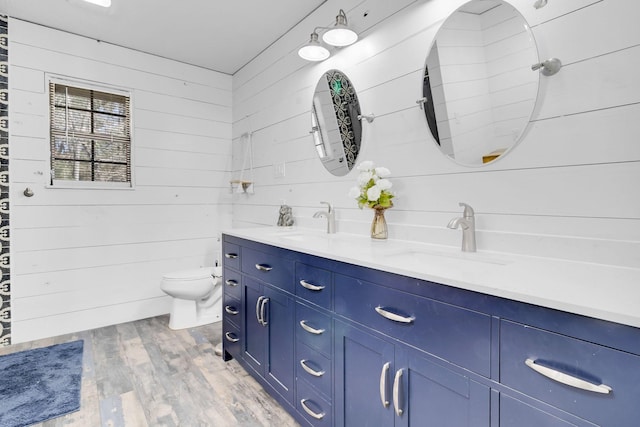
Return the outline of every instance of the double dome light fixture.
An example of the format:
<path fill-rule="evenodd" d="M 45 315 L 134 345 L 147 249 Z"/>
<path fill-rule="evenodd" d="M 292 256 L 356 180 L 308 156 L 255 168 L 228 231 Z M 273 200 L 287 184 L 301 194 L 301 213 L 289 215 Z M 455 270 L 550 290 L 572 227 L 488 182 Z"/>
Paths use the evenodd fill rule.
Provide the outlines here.
<path fill-rule="evenodd" d="M 318 30 L 327 30 L 322 37 L 323 41 L 331 46 L 342 47 L 350 45 L 356 42 L 358 38 L 358 34 L 348 27 L 347 17 L 344 10 L 340 9 L 336 19 L 336 24 L 332 27 L 316 27 L 310 36 L 310 41 L 298 50 L 298 55 L 302 58 L 309 61 L 321 61 L 327 59 L 330 55 L 330 51 L 319 42 Z"/>

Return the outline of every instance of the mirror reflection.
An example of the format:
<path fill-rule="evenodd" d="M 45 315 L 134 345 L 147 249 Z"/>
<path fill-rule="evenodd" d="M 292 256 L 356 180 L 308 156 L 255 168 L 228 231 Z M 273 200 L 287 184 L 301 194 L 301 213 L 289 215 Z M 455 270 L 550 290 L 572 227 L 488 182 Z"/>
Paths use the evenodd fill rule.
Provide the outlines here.
<path fill-rule="evenodd" d="M 342 176 L 348 173 L 354 166 L 360 149 L 362 133 L 362 125 L 358 117 L 360 113 L 360 107 L 355 89 L 349 79 L 341 71 L 333 69 L 326 72 L 320 79 L 315 89 L 311 110 L 312 134 L 317 153 L 325 168 L 334 175 Z"/>
<path fill-rule="evenodd" d="M 423 105 L 428 125 L 436 142 L 443 153 L 460 164 L 475 166 L 486 164 L 502 156 L 518 142 L 529 121 L 535 105 L 540 73 L 532 71 L 531 65 L 539 61 L 533 36 L 523 16 L 510 4 L 497 0 L 472 0 L 461 7 L 447 18 L 438 32 L 427 59 L 423 80 Z"/>

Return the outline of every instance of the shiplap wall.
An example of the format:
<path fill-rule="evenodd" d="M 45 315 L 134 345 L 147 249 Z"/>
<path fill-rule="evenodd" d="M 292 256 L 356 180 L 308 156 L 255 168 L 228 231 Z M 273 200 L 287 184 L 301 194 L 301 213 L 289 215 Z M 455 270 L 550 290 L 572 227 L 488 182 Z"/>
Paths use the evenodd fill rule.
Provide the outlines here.
<path fill-rule="evenodd" d="M 18 342 L 168 313 L 170 299 L 158 288 L 163 272 L 213 265 L 219 253 L 218 234 L 231 225 L 231 196 L 229 192 L 231 169 L 231 76 L 167 60 L 27 23 L 15 19 L 10 21 L 11 72 L 10 93 L 12 105 L 10 132 L 12 275 L 12 342 Z M 125 190 L 67 189 L 46 188 L 49 173 L 47 77 L 51 74 L 129 89 L 132 95 L 134 188 Z M 29 199 L 22 194 L 27 186 L 36 194 Z"/>
<path fill-rule="evenodd" d="M 242 161 L 240 134 L 253 130 L 254 194 L 234 194 L 233 226 L 244 227 L 276 224 L 279 203 L 291 204 L 298 226 L 324 228 L 323 219 L 311 218 L 323 199 L 332 202 L 337 209 L 338 231 L 367 234 L 374 213 L 359 209 L 346 193 L 356 180 L 355 170 L 343 177 L 334 177 L 324 170 L 314 151 L 310 130 L 310 108 L 314 86 L 324 71 L 334 68 L 344 71 L 357 90 L 363 114 L 375 113 L 374 123 L 364 123 L 361 160 L 371 160 L 392 170 L 396 196 L 393 209 L 387 210 L 390 238 L 409 239 L 454 246 L 461 245 L 461 232 L 445 228 L 450 219 L 461 214 L 460 200 L 475 208 L 478 249 L 500 251 L 640 268 L 640 199 L 637 187 L 640 180 L 640 79 L 636 76 L 640 61 L 640 3 L 622 0 L 574 0 L 552 1 L 537 11 L 532 0 L 511 0 L 531 25 L 541 59 L 560 57 L 565 67 L 554 77 L 541 76 L 535 111 L 520 143 L 509 155 L 481 168 L 462 167 L 442 156 L 431 138 L 423 113 L 415 103 L 421 96 L 421 74 L 433 39 L 445 18 L 465 0 L 396 1 L 374 0 L 330 0 L 233 77 L 234 170 Z M 360 31 L 360 40 L 350 47 L 333 51 L 332 57 L 322 63 L 307 63 L 295 54 L 313 27 L 330 25 L 338 9 L 344 8 L 352 24 Z M 285 177 L 274 173 L 285 165 Z"/>

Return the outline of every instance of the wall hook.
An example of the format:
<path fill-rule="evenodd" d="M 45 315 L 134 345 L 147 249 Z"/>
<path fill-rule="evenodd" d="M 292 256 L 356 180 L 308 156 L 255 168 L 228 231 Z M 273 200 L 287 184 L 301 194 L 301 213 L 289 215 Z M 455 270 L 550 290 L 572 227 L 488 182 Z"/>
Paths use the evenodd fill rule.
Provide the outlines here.
<path fill-rule="evenodd" d="M 31 188 L 27 187 L 23 192 L 24 196 L 28 197 L 32 197 L 34 194 L 33 190 Z"/>
<path fill-rule="evenodd" d="M 539 9 L 547 5 L 547 0 L 536 0 L 533 5 L 533 6 L 535 9 Z"/>
<path fill-rule="evenodd" d="M 541 74 L 547 76 L 551 76 L 557 73 L 561 69 L 562 65 L 561 61 L 557 58 L 551 58 L 542 62 L 532 65 L 531 68 L 534 71 L 540 69 Z"/>
<path fill-rule="evenodd" d="M 375 118 L 375 115 L 372 113 L 368 115 L 363 115 L 361 114 L 357 116 L 357 119 L 361 121 L 364 119 L 369 123 L 373 122 Z"/>

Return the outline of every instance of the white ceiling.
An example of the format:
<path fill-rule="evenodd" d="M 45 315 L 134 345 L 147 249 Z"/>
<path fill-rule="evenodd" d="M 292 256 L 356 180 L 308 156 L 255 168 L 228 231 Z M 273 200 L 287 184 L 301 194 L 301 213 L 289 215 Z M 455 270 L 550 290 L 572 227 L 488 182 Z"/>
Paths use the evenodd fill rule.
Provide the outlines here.
<path fill-rule="evenodd" d="M 327 0 L 112 0 L 112 7 L 107 9 L 86 3 L 81 0 L 0 0 L 0 13 L 20 19 L 148 53 L 226 73 L 232 75 Z"/>

